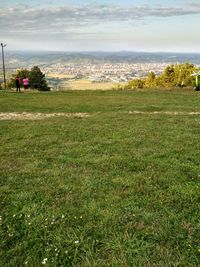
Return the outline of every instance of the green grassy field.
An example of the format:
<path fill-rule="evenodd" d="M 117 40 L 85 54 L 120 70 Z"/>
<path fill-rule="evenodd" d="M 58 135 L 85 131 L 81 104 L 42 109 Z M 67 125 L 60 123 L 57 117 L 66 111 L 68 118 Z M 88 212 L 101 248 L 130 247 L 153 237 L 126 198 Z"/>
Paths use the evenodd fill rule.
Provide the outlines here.
<path fill-rule="evenodd" d="M 103 91 L 69 91 L 70 92 L 26 93 L 10 93 L 0 92 L 0 112 L 88 112 L 90 117 L 79 118 L 59 117 L 42 120 L 0 120 L 0 235 L 1 241 L 0 266 L 96 266 L 100 267 L 153 266 L 200 266 L 200 115 L 191 115 L 190 112 L 200 112 L 200 93 L 191 91 L 145 91 L 125 92 Z M 185 112 L 186 114 L 165 114 L 166 111 Z M 143 114 L 129 114 L 134 110 L 147 112 Z M 159 114 L 152 114 L 152 111 L 159 111 Z"/>

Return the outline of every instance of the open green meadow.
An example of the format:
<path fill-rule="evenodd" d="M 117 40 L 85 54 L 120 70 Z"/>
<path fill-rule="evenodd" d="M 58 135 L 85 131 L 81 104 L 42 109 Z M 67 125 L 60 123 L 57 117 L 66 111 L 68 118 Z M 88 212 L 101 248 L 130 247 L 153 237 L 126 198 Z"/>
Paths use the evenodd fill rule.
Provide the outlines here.
<path fill-rule="evenodd" d="M 193 91 L 151 91 L 79 91 L 35 93 L 29 92 L 22 93 L 0 92 L 0 248 L 0 266 L 50 266 L 97 267 L 158 266 L 162 267 L 175 266 L 200 266 L 200 115 L 193 112 L 200 112 L 200 93 Z M 9 112 L 49 113 L 87 113 L 88 116 L 78 117 L 62 116 L 40 119 L 5 119 Z"/>

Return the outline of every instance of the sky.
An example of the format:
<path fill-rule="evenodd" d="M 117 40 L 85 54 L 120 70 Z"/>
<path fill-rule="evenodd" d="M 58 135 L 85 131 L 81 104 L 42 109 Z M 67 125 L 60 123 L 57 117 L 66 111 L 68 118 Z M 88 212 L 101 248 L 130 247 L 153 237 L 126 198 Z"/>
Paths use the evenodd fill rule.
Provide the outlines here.
<path fill-rule="evenodd" d="M 200 36 L 199 32 L 200 18 L 200 0 L 166 0 L 161 1 L 155 0 L 120 0 L 95 0 L 97 1 L 86 0 L 0 0 L 1 4 L 0 9 L 0 42 L 6 43 L 9 50 L 26 50 L 67 51 L 127 51 L 168 52 L 200 52 Z"/>

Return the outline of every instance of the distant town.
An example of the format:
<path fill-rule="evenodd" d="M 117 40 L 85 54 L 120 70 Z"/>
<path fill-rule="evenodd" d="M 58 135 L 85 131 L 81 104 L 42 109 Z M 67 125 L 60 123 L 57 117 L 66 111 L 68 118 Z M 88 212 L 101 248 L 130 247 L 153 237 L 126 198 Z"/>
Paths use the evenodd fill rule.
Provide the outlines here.
<path fill-rule="evenodd" d="M 66 76 L 67 77 L 73 77 L 73 79 L 80 79 L 84 78 L 88 79 L 93 82 L 111 82 L 115 83 L 124 82 L 134 79 L 138 77 L 144 77 L 151 71 L 155 72 L 156 74 L 160 74 L 164 69 L 168 63 L 137 63 L 133 64 L 129 63 L 102 63 L 94 64 L 90 63 L 85 65 L 84 63 L 75 65 L 73 64 L 65 64 L 57 63 L 57 64 L 46 67 L 41 68 L 44 73 L 45 73 L 47 77 L 52 77 L 52 74 L 56 73 L 62 77 Z"/>

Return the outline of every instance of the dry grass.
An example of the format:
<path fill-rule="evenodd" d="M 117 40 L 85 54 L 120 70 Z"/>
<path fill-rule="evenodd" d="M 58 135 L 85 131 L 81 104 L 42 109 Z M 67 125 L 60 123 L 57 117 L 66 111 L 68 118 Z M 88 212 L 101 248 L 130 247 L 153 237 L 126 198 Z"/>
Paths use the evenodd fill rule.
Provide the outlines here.
<path fill-rule="evenodd" d="M 114 83 L 109 82 L 103 83 L 100 82 L 94 83 L 89 80 L 83 79 L 84 80 L 70 81 L 67 83 L 70 88 L 74 90 L 108 90 L 113 88 L 114 87 Z"/>
<path fill-rule="evenodd" d="M 50 78 L 59 78 L 60 79 L 67 78 L 71 79 L 75 77 L 74 75 L 70 75 L 62 73 L 54 72 L 56 73 L 49 73 L 47 76 Z"/>

